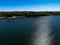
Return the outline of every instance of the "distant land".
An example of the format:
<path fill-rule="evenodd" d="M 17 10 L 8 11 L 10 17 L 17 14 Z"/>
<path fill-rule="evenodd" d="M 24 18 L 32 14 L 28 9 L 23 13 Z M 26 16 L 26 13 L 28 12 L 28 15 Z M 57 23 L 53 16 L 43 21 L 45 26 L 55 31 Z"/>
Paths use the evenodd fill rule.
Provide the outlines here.
<path fill-rule="evenodd" d="M 5 12 L 1 12 L 0 10 L 0 18 L 5 18 L 12 17 L 16 18 L 17 17 L 32 17 L 43 16 L 47 16 L 54 15 L 52 16 L 56 15 L 60 15 L 60 11 L 37 11 L 39 12 L 33 11 L 17 11 Z"/>

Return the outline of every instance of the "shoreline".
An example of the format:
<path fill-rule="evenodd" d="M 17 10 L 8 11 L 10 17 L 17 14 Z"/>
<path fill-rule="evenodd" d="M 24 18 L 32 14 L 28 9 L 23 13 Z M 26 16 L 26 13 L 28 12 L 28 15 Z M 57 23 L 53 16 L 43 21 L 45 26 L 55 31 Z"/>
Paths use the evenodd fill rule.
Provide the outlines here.
<path fill-rule="evenodd" d="M 16 18 L 29 17 L 33 17 L 46 16 L 59 16 L 60 15 L 60 11 L 53 11 L 55 12 L 51 11 L 42 11 L 38 12 L 32 11 L 13 11 L 11 12 L 0 12 L 0 19 L 3 18 Z"/>
<path fill-rule="evenodd" d="M 42 17 L 40 16 L 14 16 L 10 17 L 0 17 L 0 19 L 12 18 L 12 19 L 16 18 L 20 18 L 31 17 Z M 60 16 L 60 15 L 44 15 L 45 16 Z M 42 15 L 42 16 L 43 16 L 43 15 Z"/>

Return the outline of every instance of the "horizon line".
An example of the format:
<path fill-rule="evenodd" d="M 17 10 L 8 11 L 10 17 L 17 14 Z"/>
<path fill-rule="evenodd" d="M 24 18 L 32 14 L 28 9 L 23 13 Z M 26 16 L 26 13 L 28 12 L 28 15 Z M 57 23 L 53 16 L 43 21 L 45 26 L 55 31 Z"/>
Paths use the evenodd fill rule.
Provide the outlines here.
<path fill-rule="evenodd" d="M 12 10 L 13 11 L 8 10 L 10 11 L 0 11 L 1 12 L 25 12 L 23 11 L 30 12 L 60 12 L 58 11 L 32 11 L 34 10 L 30 11 L 24 10 L 19 11 L 17 10 L 18 11 Z"/>

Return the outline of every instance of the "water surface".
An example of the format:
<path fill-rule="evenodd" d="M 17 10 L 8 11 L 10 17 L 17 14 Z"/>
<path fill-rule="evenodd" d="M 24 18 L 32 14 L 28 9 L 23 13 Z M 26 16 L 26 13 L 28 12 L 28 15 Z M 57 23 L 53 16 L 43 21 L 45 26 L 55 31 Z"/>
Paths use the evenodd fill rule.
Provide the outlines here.
<path fill-rule="evenodd" d="M 60 16 L 46 16 L 42 17 L 30 17 L 24 18 L 10 19 L 0 19 L 0 45 L 42 45 L 42 44 L 45 45 L 50 45 L 48 44 L 53 45 L 60 45 Z M 42 37 L 43 37 L 43 38 L 42 39 Z M 47 42 L 49 43 L 46 43 Z M 43 43 L 44 43 L 45 44 L 43 44 Z"/>

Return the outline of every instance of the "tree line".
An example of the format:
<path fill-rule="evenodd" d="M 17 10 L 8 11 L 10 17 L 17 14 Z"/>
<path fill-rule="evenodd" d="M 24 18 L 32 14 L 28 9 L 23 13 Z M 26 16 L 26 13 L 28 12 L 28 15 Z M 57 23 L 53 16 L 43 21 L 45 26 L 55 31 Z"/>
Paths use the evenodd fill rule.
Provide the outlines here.
<path fill-rule="evenodd" d="M 0 12 L 0 17 L 4 17 L 2 16 L 6 17 L 19 16 L 27 16 L 25 17 L 34 16 L 42 16 L 55 15 L 60 15 L 60 12 L 58 11 L 53 12 L 45 11 L 36 12 L 32 11 L 19 11 L 21 12 L 15 11 L 16 12 L 12 11 L 14 12 Z"/>

